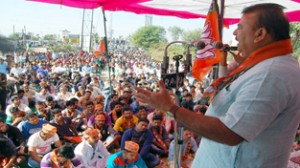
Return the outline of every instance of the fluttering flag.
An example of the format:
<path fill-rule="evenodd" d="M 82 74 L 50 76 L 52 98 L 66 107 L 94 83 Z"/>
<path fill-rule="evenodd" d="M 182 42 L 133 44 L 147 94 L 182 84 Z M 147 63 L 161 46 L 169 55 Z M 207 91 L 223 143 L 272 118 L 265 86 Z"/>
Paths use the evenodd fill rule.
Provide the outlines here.
<path fill-rule="evenodd" d="M 197 51 L 197 54 L 194 63 L 192 67 L 192 74 L 197 80 L 202 81 L 202 80 L 208 73 L 212 68 L 214 64 L 216 64 L 220 62 L 222 57 L 222 53 L 218 50 L 220 49 L 215 49 L 213 45 L 214 42 L 221 42 L 219 31 L 218 7 L 217 0 L 212 0 L 212 2 L 208 12 L 203 30 L 200 40 L 206 44 L 205 48 L 202 49 Z"/>
<path fill-rule="evenodd" d="M 97 59 L 99 56 L 99 55 L 104 54 L 106 54 L 105 44 L 105 40 L 106 39 L 102 38 L 98 47 L 95 51 L 94 49 L 94 54 Z"/>

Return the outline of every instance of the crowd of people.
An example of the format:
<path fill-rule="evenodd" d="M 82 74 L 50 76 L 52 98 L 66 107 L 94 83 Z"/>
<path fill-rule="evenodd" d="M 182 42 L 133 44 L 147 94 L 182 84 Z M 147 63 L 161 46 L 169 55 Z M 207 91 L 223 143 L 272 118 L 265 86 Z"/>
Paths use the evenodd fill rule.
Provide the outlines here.
<path fill-rule="evenodd" d="M 118 167 L 135 165 L 139 167 L 152 167 L 174 165 L 175 152 L 174 131 L 174 121 L 162 112 L 148 105 L 136 100 L 132 94 L 136 86 L 158 92 L 158 82 L 160 78 L 160 63 L 149 59 L 141 49 L 113 52 L 110 63 L 105 56 L 97 56 L 84 53 L 62 53 L 56 56 L 50 53 L 28 53 L 28 56 L 23 56 L 27 53 L 14 52 L 12 61 L 8 63 L 8 57 L 1 57 L 0 71 L 7 76 L 6 88 L 2 88 L 7 95 L 1 111 L 0 132 L 3 136 L 2 140 L 7 144 L 9 152 L 1 153 L 1 163 L 3 167 L 11 167 L 16 164 L 22 167 L 58 167 L 62 165 L 80 167 Z M 182 105 L 204 115 L 207 105 L 198 105 L 202 93 L 201 83 L 197 82 L 193 85 L 186 79 L 180 90 L 183 94 L 179 98 Z M 200 136 L 194 134 L 188 130 L 184 130 L 183 153 L 182 160 L 185 167 L 191 164 L 192 159 L 199 143 Z M 111 81 L 105 76 L 107 65 L 111 71 Z M 174 72 L 172 65 L 168 73 Z M 110 92 L 110 83 L 112 87 L 112 92 Z M 180 70 L 184 69 L 182 64 Z M 69 150 L 74 148 L 74 152 Z"/>
<path fill-rule="evenodd" d="M 0 56 L 1 89 L 1 95 L 7 95 L 1 98 L 0 127 L 0 151 L 1 167 L 30 167 L 34 168 L 63 167 L 101 168 L 130 167 L 148 168 L 161 167 L 175 167 L 179 158 L 182 168 L 195 167 L 244 167 L 274 167 L 274 163 L 267 162 L 274 155 L 269 153 L 270 147 L 264 141 L 272 142 L 268 138 L 274 136 L 275 130 L 267 130 L 269 124 L 280 122 L 280 116 L 286 116 L 275 110 L 262 116 L 261 112 L 271 110 L 265 106 L 261 105 L 268 97 L 256 101 L 257 96 L 263 96 L 255 91 L 262 83 L 253 86 L 246 80 L 251 79 L 254 84 L 265 80 L 256 80 L 250 76 L 246 79 L 240 74 L 242 81 L 237 80 L 246 89 L 251 86 L 250 91 L 246 90 L 251 100 L 241 96 L 243 92 L 234 93 L 234 96 L 226 97 L 233 89 L 239 87 L 232 78 L 209 101 L 203 101 L 207 90 L 205 85 L 189 76 L 185 80 L 177 92 L 172 88 L 165 88 L 160 78 L 161 74 L 161 63 L 149 59 L 141 49 L 125 50 L 113 52 L 110 60 L 105 56 L 97 56 L 83 52 L 77 53 L 62 53 L 55 55 L 49 52 L 45 53 L 22 53 L 18 52 L 11 54 L 13 62 L 7 62 L 8 57 Z M 248 53 L 244 51 L 236 60 L 234 68 L 226 66 L 226 52 L 220 65 L 220 76 L 229 76 L 242 66 Z M 296 151 L 300 150 L 299 141 L 299 131 L 294 135 L 279 124 L 276 128 L 289 133 L 289 141 L 284 143 L 284 152 Z M 177 129 L 175 120 L 184 125 L 180 158 L 175 150 L 178 142 L 174 135 Z M 108 66 L 112 72 L 110 81 L 102 74 Z M 255 8 L 244 11 L 244 18 L 259 9 Z M 283 165 L 287 163 L 285 154 L 284 158 L 280 158 L 276 164 Z M 265 157 L 257 158 L 260 149 L 266 150 Z M 242 46 L 240 27 L 235 32 Z M 169 66 L 168 73 L 173 73 L 176 69 L 173 64 Z M 300 120 L 294 121 L 300 115 L 294 115 L 293 126 L 298 125 Z M 243 17 L 239 26 L 246 25 L 246 21 Z M 184 71 L 184 64 L 180 63 L 179 71 Z M 246 101 L 255 101 L 255 105 L 249 102 L 245 111 Z M 277 109 L 284 110 L 289 108 L 282 105 Z M 268 76 L 255 73 L 258 78 Z M 269 89 L 265 86 L 265 93 L 269 96 Z M 278 138 L 274 143 L 286 142 Z M 265 130 L 266 137 L 258 135 Z M 266 7 L 277 8 L 281 7 L 267 5 Z M 275 95 L 279 98 L 285 98 L 284 95 Z M 252 71 L 246 68 L 245 74 Z M 267 38 L 261 45 L 272 38 Z M 280 86 L 275 85 L 276 89 L 280 90 Z M 167 111 L 173 114 L 171 118 Z M 261 33 L 268 33 L 261 29 Z M 271 120 L 266 121 L 264 116 Z M 271 69 L 271 64 L 266 64 Z M 286 102 L 280 99 L 280 103 Z M 288 123 L 292 119 L 286 119 Z M 259 163 L 252 159 L 258 159 Z M 249 103 L 254 106 L 248 107 Z M 294 141 L 293 146 L 289 143 Z M 253 129 L 258 131 L 253 133 Z M 236 110 L 240 113 L 235 114 Z"/>

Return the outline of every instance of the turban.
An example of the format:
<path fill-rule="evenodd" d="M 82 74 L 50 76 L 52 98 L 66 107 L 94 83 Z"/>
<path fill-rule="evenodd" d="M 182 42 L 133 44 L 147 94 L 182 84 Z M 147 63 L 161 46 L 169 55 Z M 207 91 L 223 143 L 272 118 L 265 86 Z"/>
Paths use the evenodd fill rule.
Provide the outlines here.
<path fill-rule="evenodd" d="M 99 133 L 97 129 L 89 129 L 85 131 L 84 134 L 91 137 L 94 137 L 99 135 Z"/>
<path fill-rule="evenodd" d="M 50 135 L 53 135 L 57 132 L 57 128 L 49 124 L 43 124 L 42 129 L 43 132 Z"/>
<path fill-rule="evenodd" d="M 136 143 L 132 141 L 125 141 L 125 150 L 132 152 L 138 153 L 139 149 L 139 145 Z"/>
<path fill-rule="evenodd" d="M 95 110 L 103 110 L 103 106 L 101 104 L 97 104 L 95 107 Z"/>
<path fill-rule="evenodd" d="M 46 86 L 46 82 L 43 81 L 38 84 L 42 87 L 45 87 Z"/>

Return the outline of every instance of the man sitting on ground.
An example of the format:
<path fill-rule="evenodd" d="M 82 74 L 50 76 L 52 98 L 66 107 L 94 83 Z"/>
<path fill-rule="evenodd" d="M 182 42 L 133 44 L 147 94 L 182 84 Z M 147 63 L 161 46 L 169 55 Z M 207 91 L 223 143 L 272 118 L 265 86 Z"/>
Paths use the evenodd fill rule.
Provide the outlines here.
<path fill-rule="evenodd" d="M 110 168 L 119 168 L 134 167 L 143 168 L 147 168 L 147 167 L 145 163 L 138 153 L 139 149 L 139 145 L 136 143 L 132 141 L 126 141 L 125 144 L 124 150 L 121 151 L 114 154 L 109 157 L 107 166 L 105 167 Z"/>

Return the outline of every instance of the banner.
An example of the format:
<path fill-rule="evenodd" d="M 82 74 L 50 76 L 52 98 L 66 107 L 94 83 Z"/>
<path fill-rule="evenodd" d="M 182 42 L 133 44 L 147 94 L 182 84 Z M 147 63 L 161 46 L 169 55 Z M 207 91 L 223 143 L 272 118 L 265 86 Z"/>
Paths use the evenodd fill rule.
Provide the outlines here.
<path fill-rule="evenodd" d="M 106 54 L 105 44 L 105 40 L 106 39 L 102 38 L 98 47 L 95 51 L 94 49 L 94 54 L 97 59 L 99 56 L 99 55 L 104 54 Z"/>
<path fill-rule="evenodd" d="M 202 80 L 208 73 L 212 68 L 214 64 L 216 64 L 220 62 L 222 57 L 222 53 L 218 50 L 220 49 L 215 49 L 212 44 L 215 42 L 221 42 L 219 31 L 219 24 L 218 13 L 219 15 L 217 0 L 212 0 L 212 2 L 208 12 L 203 30 L 200 40 L 206 44 L 205 48 L 202 49 L 197 51 L 197 54 L 194 63 L 192 67 L 192 74 L 197 80 L 202 81 Z"/>

